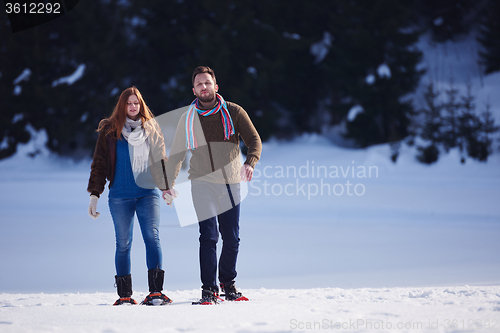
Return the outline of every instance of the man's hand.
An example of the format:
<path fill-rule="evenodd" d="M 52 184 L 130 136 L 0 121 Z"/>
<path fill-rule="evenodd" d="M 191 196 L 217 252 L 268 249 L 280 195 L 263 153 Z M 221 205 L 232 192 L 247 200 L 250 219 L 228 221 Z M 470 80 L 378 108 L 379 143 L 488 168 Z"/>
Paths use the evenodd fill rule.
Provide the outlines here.
<path fill-rule="evenodd" d="M 241 167 L 240 175 L 241 181 L 247 182 L 252 180 L 254 168 L 247 164 L 243 164 L 242 169 Z"/>
<path fill-rule="evenodd" d="M 178 196 L 178 192 L 174 189 L 169 189 L 171 190 L 163 191 L 162 196 L 167 205 L 171 205 L 174 199 Z"/>

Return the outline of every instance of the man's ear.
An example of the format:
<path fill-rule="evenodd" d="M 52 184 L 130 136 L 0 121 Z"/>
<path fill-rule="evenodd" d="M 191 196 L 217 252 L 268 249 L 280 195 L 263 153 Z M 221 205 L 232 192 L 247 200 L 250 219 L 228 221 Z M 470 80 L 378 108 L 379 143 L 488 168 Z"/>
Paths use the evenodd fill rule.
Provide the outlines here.
<path fill-rule="evenodd" d="M 195 93 L 195 89 L 193 88 L 192 87 L 193 94 L 196 95 Z"/>
<path fill-rule="evenodd" d="M 215 84 L 215 85 L 214 89 L 216 93 L 217 93 L 219 89 L 218 84 Z"/>

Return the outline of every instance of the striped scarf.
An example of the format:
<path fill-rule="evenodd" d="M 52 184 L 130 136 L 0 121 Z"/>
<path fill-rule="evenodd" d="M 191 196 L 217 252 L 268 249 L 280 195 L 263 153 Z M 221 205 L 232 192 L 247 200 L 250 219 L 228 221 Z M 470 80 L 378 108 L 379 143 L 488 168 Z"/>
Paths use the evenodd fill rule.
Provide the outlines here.
<path fill-rule="evenodd" d="M 186 143 L 187 149 L 195 150 L 198 146 L 194 132 L 193 127 L 194 122 L 195 110 L 199 115 L 206 116 L 212 115 L 217 113 L 222 110 L 221 117 L 224 129 L 224 140 L 228 140 L 230 136 L 234 134 L 234 126 L 225 101 L 220 94 L 216 94 L 217 99 L 218 103 L 215 107 L 209 110 L 200 110 L 198 107 L 198 97 L 191 103 L 187 112 L 186 119 L 185 130 L 186 128 Z"/>

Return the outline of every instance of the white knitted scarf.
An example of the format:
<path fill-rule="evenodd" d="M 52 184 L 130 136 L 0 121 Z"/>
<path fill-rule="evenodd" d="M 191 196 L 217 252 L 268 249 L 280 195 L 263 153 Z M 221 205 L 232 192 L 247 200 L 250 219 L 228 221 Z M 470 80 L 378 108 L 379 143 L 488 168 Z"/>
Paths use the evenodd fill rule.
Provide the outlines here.
<path fill-rule="evenodd" d="M 131 161 L 132 169 L 135 179 L 142 172 L 146 171 L 148 164 L 148 159 L 150 147 L 141 119 L 135 120 L 135 121 L 127 117 L 125 124 L 122 130 L 122 134 L 132 148 L 130 157 Z"/>

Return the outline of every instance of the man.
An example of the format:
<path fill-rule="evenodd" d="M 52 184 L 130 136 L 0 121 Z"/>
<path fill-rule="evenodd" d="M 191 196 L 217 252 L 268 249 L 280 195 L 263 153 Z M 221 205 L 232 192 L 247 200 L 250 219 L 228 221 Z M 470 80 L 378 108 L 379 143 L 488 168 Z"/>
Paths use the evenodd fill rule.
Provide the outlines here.
<path fill-rule="evenodd" d="M 195 68 L 192 76 L 193 92 L 196 98 L 180 119 L 166 168 L 169 190 L 164 193 L 164 198 L 168 203 L 175 197 L 174 182 L 179 172 L 187 151 L 191 150 L 192 156 L 190 161 L 189 176 L 193 201 L 199 225 L 200 237 L 199 255 L 202 286 L 202 298 L 192 304 L 217 304 L 219 297 L 219 289 L 216 281 L 217 265 L 219 269 L 218 276 L 221 288 L 226 300 L 249 300 L 235 289 L 236 265 L 239 243 L 240 182 L 252 180 L 254 167 L 260 158 L 262 147 L 261 140 L 246 111 L 235 103 L 227 102 L 217 93 L 219 89 L 213 70 L 205 65 Z M 246 160 L 241 166 L 239 143 L 240 136 L 248 149 Z M 221 254 L 218 264 L 216 247 L 220 231 L 223 241 Z"/>

